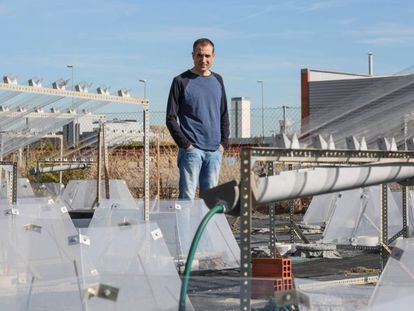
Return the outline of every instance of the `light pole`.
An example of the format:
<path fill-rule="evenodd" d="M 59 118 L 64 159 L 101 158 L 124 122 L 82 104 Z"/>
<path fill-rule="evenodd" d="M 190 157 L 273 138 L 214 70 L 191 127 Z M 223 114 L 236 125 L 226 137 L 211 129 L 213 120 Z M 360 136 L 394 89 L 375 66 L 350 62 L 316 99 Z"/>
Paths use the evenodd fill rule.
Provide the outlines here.
<path fill-rule="evenodd" d="M 145 79 L 139 79 L 139 82 L 143 83 L 144 87 L 144 99 L 146 99 L 146 90 L 147 80 Z"/>
<path fill-rule="evenodd" d="M 286 118 L 286 110 L 290 108 L 291 107 L 287 106 L 283 105 L 282 107 L 283 111 L 283 127 L 281 132 L 283 133 L 281 134 L 286 134 L 286 125 L 287 127 Z"/>
<path fill-rule="evenodd" d="M 262 131 L 262 136 L 264 142 L 264 140 L 264 108 L 264 94 L 263 87 L 264 81 L 262 80 L 257 80 L 257 83 L 261 84 L 261 113 Z"/>
<path fill-rule="evenodd" d="M 71 91 L 74 91 L 74 65 L 66 65 L 68 66 L 66 67 L 71 69 Z M 72 95 L 72 107 L 73 105 L 74 99 Z"/>

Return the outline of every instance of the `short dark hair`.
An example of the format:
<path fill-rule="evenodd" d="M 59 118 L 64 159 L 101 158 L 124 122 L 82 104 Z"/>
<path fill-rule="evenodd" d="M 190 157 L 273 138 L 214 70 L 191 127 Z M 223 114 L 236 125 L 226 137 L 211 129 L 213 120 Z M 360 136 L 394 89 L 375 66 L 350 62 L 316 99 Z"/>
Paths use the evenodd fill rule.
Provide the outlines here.
<path fill-rule="evenodd" d="M 199 38 L 201 39 L 197 39 L 193 44 L 193 53 L 194 53 L 196 48 L 197 48 L 198 45 L 203 45 L 201 46 L 207 45 L 211 45 L 213 49 L 213 54 L 214 52 L 214 44 L 210 39 L 206 38 Z"/>

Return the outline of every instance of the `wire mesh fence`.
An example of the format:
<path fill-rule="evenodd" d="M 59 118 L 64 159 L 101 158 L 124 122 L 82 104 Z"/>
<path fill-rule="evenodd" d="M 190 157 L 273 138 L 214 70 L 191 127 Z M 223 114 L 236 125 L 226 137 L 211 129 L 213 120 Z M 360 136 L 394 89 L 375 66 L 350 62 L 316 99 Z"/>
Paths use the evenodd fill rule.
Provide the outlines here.
<path fill-rule="evenodd" d="M 295 107 L 283 106 L 285 107 L 265 108 L 254 108 L 243 112 L 232 110 L 229 111 L 230 128 L 230 138 L 244 138 L 269 137 L 283 132 L 290 133 L 299 132 L 300 128 L 301 112 L 299 107 Z M 139 133 L 142 129 L 142 112 L 113 112 L 104 114 L 106 121 L 110 123 L 109 127 L 115 131 L 119 131 L 123 133 Z M 150 129 L 152 133 L 157 135 L 161 141 L 172 141 L 165 124 L 166 124 L 166 111 L 150 111 Z"/>

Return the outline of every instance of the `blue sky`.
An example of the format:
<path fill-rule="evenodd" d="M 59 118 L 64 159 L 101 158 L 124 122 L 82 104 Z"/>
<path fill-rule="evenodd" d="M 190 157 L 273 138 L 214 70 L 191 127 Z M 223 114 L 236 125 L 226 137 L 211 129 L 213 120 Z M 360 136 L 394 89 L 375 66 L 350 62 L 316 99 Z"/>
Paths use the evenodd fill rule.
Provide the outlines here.
<path fill-rule="evenodd" d="M 224 77 L 228 97 L 243 96 L 251 98 L 253 107 L 259 107 L 261 102 L 259 79 L 264 81 L 265 107 L 276 107 L 284 105 L 300 106 L 300 69 L 306 67 L 331 70 L 362 73 L 367 73 L 367 51 L 374 52 L 374 73 L 380 75 L 394 74 L 414 65 L 412 54 L 414 42 L 414 1 L 354 0 L 242 1 L 211 0 L 207 1 L 128 1 L 124 0 L 64 1 L 0 1 L 0 13 L 2 41 L 0 51 L 0 74 L 15 74 L 22 83 L 34 76 L 44 78 L 44 85 L 50 85 L 55 79 L 71 77 L 67 64 L 75 64 L 75 82 L 82 81 L 91 82 L 94 89 L 100 85 L 111 86 L 112 93 L 121 88 L 130 88 L 133 96 L 143 96 L 143 85 L 138 83 L 138 79 L 148 79 L 147 92 L 153 110 L 164 110 L 172 77 L 192 67 L 191 50 L 193 41 L 200 37 L 209 37 L 216 43 L 216 61 L 213 69 Z"/>

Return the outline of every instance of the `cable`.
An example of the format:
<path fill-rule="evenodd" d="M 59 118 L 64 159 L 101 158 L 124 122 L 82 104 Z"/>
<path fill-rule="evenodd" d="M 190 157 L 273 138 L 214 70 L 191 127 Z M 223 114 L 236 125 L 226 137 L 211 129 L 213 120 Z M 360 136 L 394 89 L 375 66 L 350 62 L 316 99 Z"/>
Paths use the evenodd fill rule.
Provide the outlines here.
<path fill-rule="evenodd" d="M 192 264 L 197 247 L 201 237 L 209 221 L 215 214 L 220 213 L 225 213 L 225 206 L 221 204 L 218 204 L 212 208 L 204 217 L 199 226 L 192 241 L 185 266 L 184 276 L 181 287 L 179 306 L 179 311 L 185 311 L 186 304 L 186 300 L 188 285 L 189 280 L 191 271 Z"/>

